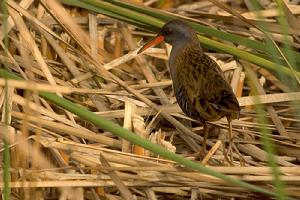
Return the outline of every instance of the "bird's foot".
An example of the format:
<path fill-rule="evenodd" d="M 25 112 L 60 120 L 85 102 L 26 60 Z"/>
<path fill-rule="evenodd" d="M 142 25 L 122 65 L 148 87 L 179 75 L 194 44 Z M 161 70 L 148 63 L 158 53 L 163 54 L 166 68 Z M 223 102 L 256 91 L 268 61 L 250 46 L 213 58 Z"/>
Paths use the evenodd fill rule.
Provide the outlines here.
<path fill-rule="evenodd" d="M 188 156 L 194 157 L 195 160 L 199 161 L 203 160 L 203 159 L 206 155 L 206 151 L 203 151 L 203 149 L 198 152 L 194 153 Z"/>
<path fill-rule="evenodd" d="M 231 141 L 229 141 L 228 149 L 227 156 L 229 153 L 229 159 L 231 164 L 233 164 L 233 142 Z"/>
<path fill-rule="evenodd" d="M 224 162 L 230 164 L 228 165 L 233 166 L 233 154 L 232 145 L 229 144 L 227 150 L 225 147 L 225 141 L 223 144 L 223 148 Z"/>

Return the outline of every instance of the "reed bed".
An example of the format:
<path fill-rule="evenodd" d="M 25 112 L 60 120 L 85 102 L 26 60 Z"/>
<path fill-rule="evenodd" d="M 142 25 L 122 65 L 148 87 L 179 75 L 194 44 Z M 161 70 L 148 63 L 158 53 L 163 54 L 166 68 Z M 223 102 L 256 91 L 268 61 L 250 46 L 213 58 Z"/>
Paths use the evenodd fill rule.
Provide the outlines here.
<path fill-rule="evenodd" d="M 300 179 L 299 76 L 299 19 L 300 9 L 299 1 L 273 1 L 269 0 L 247 1 L 212 0 L 194 1 L 88 1 L 3 0 L 0 16 L 0 62 L 2 66 L 0 73 L 1 136 L 2 180 L 0 184 L 4 199 L 152 199 L 255 199 L 259 198 L 300 199 Z M 158 28 L 170 18 L 179 17 L 194 23 L 206 52 L 220 65 L 237 96 L 242 110 L 239 119 L 233 120 L 234 142 L 233 163 L 229 162 L 225 153 L 227 146 L 227 119 L 210 123 L 208 150 L 204 155 L 199 153 L 203 139 L 202 125 L 184 115 L 176 103 L 168 70 L 168 58 L 171 48 L 168 44 L 146 50 L 143 55 L 137 55 L 140 46 L 153 37 Z M 171 153 L 163 153 L 148 144 L 145 139 L 159 145 Z M 168 156 L 173 152 L 189 160 L 180 162 Z M 104 118 L 132 132 L 120 133 L 118 126 L 111 126 Z M 139 21 L 134 12 L 152 20 L 147 22 Z M 185 165 L 191 160 L 201 166 L 193 168 Z M 89 118 L 95 114 L 99 117 L 99 124 Z M 114 13 L 109 6 L 124 12 Z M 203 32 L 200 25 L 211 29 Z M 127 18 L 125 11 L 133 15 Z M 130 134 L 138 135 L 141 141 Z M 80 105 L 74 108 L 73 103 Z"/>

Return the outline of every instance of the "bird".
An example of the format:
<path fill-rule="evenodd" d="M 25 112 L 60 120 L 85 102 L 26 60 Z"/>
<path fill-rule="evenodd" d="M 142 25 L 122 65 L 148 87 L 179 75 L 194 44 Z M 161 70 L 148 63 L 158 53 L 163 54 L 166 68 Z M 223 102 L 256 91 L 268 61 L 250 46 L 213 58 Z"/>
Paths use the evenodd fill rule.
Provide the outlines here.
<path fill-rule="evenodd" d="M 178 105 L 187 116 L 203 124 L 203 129 L 204 139 L 202 145 L 203 151 L 206 152 L 206 143 L 208 135 L 208 122 L 216 121 L 226 116 L 228 122 L 229 144 L 227 152 L 230 152 L 232 162 L 232 119 L 238 118 L 241 109 L 237 99 L 230 85 L 226 80 L 223 72 L 220 67 L 214 60 L 204 53 L 203 49 L 197 36 L 197 33 L 187 22 L 180 19 L 173 19 L 166 23 L 161 29 L 155 38 L 146 43 L 138 52 L 138 54 L 153 46 L 158 44 L 164 41 L 172 46 L 172 49 L 169 58 L 169 69 L 174 92 Z"/>

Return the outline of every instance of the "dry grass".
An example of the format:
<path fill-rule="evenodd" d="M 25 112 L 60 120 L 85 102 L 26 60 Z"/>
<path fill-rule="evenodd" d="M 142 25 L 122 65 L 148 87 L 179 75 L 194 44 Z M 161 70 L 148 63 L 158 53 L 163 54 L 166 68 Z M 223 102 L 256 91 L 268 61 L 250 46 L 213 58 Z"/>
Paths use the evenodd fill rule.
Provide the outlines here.
<path fill-rule="evenodd" d="M 7 97 L 4 88 L 6 82 L 0 78 L 0 102 L 3 124 L 6 113 L 9 118 L 9 129 L 3 125 L 0 126 L 1 133 L 7 133 L 10 145 L 12 199 L 174 199 L 229 199 L 233 197 L 237 199 L 262 198 L 262 196 L 207 175 L 187 170 L 170 161 L 158 157 L 145 150 L 111 134 L 44 100 L 37 95 L 39 91 L 54 92 L 88 108 L 98 114 L 115 122 L 130 130 L 188 158 L 196 160 L 195 154 L 201 149 L 202 133 L 202 126 L 186 117 L 177 106 L 166 64 L 170 47 L 166 45 L 147 50 L 144 55 L 135 55 L 144 37 L 153 35 L 134 27 L 101 15 L 90 13 L 80 9 L 63 6 L 52 1 L 21 0 L 19 4 L 11 0 L 7 0 L 9 6 L 8 35 L 10 42 L 8 49 L 9 54 L 5 55 L 3 42 L 0 51 L 0 63 L 6 63 L 7 67 L 27 80 L 25 85 L 22 81 L 8 80 Z M 267 154 L 261 143 L 260 125 L 255 109 L 258 97 L 261 104 L 267 106 L 264 112 L 267 119 L 266 129 L 270 131 L 277 153 L 276 157 L 287 194 L 299 198 L 300 176 L 299 164 L 300 146 L 299 118 L 297 112 L 300 92 L 293 92 L 288 82 L 282 82 L 267 70 L 225 54 L 208 52 L 220 65 L 234 90 L 243 109 L 240 119 L 233 121 L 234 139 L 234 163 L 230 166 L 223 154 L 227 123 L 225 119 L 212 123 L 208 144 L 210 150 L 201 162 L 217 171 L 265 188 L 271 188 L 272 174 L 267 162 Z M 164 8 L 179 14 L 195 18 L 207 25 L 260 40 L 263 35 L 255 28 L 246 26 L 231 15 L 208 1 L 202 1 L 189 4 L 184 2 L 179 6 L 168 0 Z M 260 0 L 265 9 L 260 14 L 266 19 L 262 22 L 269 26 L 272 39 L 280 45 L 284 38 L 276 21 L 278 14 L 268 0 Z M 235 4 L 228 4 L 241 13 L 243 17 L 254 22 L 261 21 L 254 12 L 249 11 L 249 1 L 245 0 Z M 299 27 L 296 21 L 288 37 L 295 49 L 299 50 Z M 291 20 L 300 14 L 300 5 L 288 5 Z M 165 115 L 173 115 L 176 119 L 169 123 L 164 119 Z M 150 100 L 155 103 L 155 109 L 148 106 Z M 113 74 L 119 81 L 112 80 L 108 73 Z M 4 33 L 0 31 L 1 42 L 4 37 Z M 129 91 L 125 87 L 134 89 L 134 93 Z M 248 84 L 251 76 L 252 87 Z M 254 89 L 259 95 L 254 96 Z M 0 182 L 3 189 L 4 183 Z"/>

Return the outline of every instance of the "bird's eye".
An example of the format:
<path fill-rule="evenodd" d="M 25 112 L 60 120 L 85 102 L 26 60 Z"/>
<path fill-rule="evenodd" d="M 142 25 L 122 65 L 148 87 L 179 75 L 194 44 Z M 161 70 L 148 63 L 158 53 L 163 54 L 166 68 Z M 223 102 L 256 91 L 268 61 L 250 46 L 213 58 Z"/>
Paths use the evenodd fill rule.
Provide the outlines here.
<path fill-rule="evenodd" d="M 173 30 L 169 28 L 165 28 L 162 32 L 162 35 L 165 36 L 170 34 L 174 31 Z"/>

